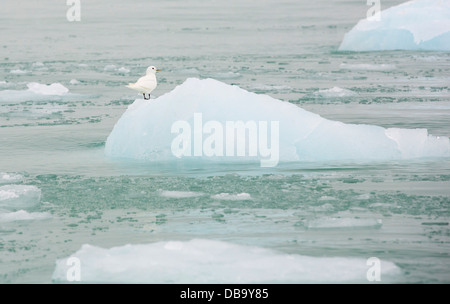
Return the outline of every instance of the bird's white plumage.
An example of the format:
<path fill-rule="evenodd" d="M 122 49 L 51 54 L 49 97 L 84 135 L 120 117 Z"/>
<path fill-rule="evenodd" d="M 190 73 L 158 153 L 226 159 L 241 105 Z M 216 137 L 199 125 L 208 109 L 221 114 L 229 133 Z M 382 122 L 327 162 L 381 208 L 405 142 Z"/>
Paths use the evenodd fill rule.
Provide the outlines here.
<path fill-rule="evenodd" d="M 139 80 L 135 83 L 130 83 L 127 87 L 134 90 L 138 91 L 141 93 L 150 94 L 157 86 L 156 72 L 157 70 L 154 66 L 150 66 L 146 71 L 146 75 L 138 79 Z"/>

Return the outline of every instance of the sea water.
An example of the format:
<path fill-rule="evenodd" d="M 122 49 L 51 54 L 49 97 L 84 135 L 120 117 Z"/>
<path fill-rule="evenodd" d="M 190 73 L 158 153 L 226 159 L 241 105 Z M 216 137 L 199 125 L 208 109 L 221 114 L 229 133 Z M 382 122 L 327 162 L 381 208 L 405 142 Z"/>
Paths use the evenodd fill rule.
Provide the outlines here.
<path fill-rule="evenodd" d="M 150 162 L 112 158 L 105 155 L 105 143 L 114 126 L 130 104 L 140 97 L 123 86 L 139 78 L 150 64 L 164 70 L 157 75 L 160 86 L 151 94 L 157 97 L 169 92 L 189 78 L 212 78 L 248 91 L 285 101 L 328 119 L 351 124 L 368 124 L 386 128 L 425 129 L 434 136 L 450 137 L 450 113 L 449 94 L 450 56 L 448 52 L 427 51 L 339 52 L 338 48 L 345 34 L 361 19 L 365 18 L 369 6 L 363 0 L 277 1 L 81 1 L 80 21 L 69 22 L 66 15 L 69 8 L 64 1 L 18 1 L 2 0 L 0 17 L 0 283 L 65 282 L 65 262 L 69 256 L 81 258 L 81 280 L 96 282 L 297 282 L 368 282 L 371 257 L 381 260 L 380 282 L 449 283 L 449 242 L 450 158 L 444 157 L 366 161 L 362 160 L 280 162 L 276 167 L 262 168 L 256 163 L 215 163 L 172 161 Z M 384 0 L 380 5 L 384 9 L 404 1 Z M 110 278 L 120 270 L 122 275 Z"/>

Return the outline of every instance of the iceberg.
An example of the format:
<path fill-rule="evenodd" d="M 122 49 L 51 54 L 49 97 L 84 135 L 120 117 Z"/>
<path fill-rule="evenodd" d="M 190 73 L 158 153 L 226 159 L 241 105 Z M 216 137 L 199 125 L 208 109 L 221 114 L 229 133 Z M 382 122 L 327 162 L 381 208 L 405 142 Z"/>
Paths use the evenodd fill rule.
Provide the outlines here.
<path fill-rule="evenodd" d="M 146 244 L 128 245 L 106 249 L 84 244 L 81 249 L 68 258 L 57 260 L 56 267 L 52 276 L 53 282 L 66 283 L 72 279 L 73 265 L 76 260 L 81 265 L 79 278 L 82 283 L 174 283 L 178 284 L 221 283 L 324 283 L 367 282 L 367 274 L 368 268 L 366 259 L 343 257 L 317 257 L 303 256 L 296 254 L 288 254 L 264 248 L 240 245 L 222 241 L 199 239 L 195 239 L 188 241 L 171 241 Z M 383 282 L 395 281 L 401 275 L 401 271 L 394 263 L 387 261 L 381 261 Z"/>
<path fill-rule="evenodd" d="M 380 12 L 379 21 L 374 18 L 366 18 L 361 20 L 346 34 L 339 48 L 340 51 L 371 51 L 394 50 L 425 50 L 446 51 L 450 51 L 450 1 L 446 0 L 413 0 L 387 9 Z"/>
<path fill-rule="evenodd" d="M 204 79 L 190 78 L 170 92 L 150 101 L 138 99 L 129 107 L 115 125 L 106 142 L 105 151 L 107 156 L 122 159 L 134 159 L 148 161 L 176 161 L 180 158 L 186 160 L 226 162 L 231 161 L 259 161 L 266 155 L 258 154 L 254 158 L 246 149 L 243 157 L 228 157 L 228 145 L 234 148 L 238 145 L 249 148 L 251 140 L 267 143 L 278 144 L 279 160 L 283 161 L 378 160 L 394 160 L 428 157 L 450 157 L 450 145 L 449 138 L 429 135 L 426 129 L 413 129 L 385 128 L 372 125 L 350 124 L 329 120 L 290 103 L 275 99 L 266 95 L 252 93 L 233 85 L 228 85 L 213 79 Z M 271 128 L 272 134 L 261 132 L 254 138 L 250 138 L 250 128 L 244 130 L 243 137 L 237 138 L 234 131 L 224 134 L 215 133 L 215 147 L 209 146 L 207 142 L 213 135 L 212 128 L 206 133 L 208 122 L 218 129 L 230 122 L 239 122 L 243 125 L 257 127 L 259 123 L 266 122 L 266 126 L 274 122 L 279 122 L 278 134 Z M 173 133 L 173 126 L 181 121 L 192 127 L 190 140 L 180 146 L 183 150 L 174 152 L 174 148 L 180 148 L 174 142 L 181 134 Z M 219 153 L 202 153 L 202 148 L 210 148 Z M 220 152 L 213 149 L 220 147 Z M 202 130 L 201 121 L 205 123 Z"/>

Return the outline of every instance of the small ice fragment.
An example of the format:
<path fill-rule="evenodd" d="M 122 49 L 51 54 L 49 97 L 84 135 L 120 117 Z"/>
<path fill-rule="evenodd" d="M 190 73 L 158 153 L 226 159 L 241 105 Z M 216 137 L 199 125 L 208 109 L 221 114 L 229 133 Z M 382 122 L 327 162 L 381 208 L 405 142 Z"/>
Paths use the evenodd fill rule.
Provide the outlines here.
<path fill-rule="evenodd" d="M 6 184 L 6 183 L 10 184 L 18 182 L 23 180 L 23 176 L 19 174 L 13 173 L 8 173 L 0 172 L 0 184 Z"/>
<path fill-rule="evenodd" d="M 185 198 L 196 197 L 204 195 L 204 194 L 200 192 L 184 191 L 170 191 L 160 190 L 159 193 L 160 196 L 171 198 Z"/>
<path fill-rule="evenodd" d="M 210 197 L 214 199 L 225 200 L 235 201 L 246 200 L 251 200 L 252 198 L 250 194 L 246 193 L 235 194 L 225 193 L 219 193 L 221 194 L 214 195 Z"/>
<path fill-rule="evenodd" d="M 41 95 L 55 95 L 60 96 L 68 93 L 70 91 L 60 83 L 54 83 L 50 85 L 42 84 L 33 82 L 27 84 L 28 90 L 28 91 Z"/>
<path fill-rule="evenodd" d="M 347 97 L 354 96 L 357 94 L 356 93 L 350 90 L 341 88 L 335 86 L 334 88 L 328 89 L 320 90 L 314 93 L 315 96 L 327 98 L 334 98 Z"/>
<path fill-rule="evenodd" d="M 114 65 L 107 65 L 104 67 L 104 71 L 116 71 L 117 69 L 118 68 Z"/>
<path fill-rule="evenodd" d="M 16 70 L 11 70 L 10 73 L 13 74 L 26 74 L 30 72 L 30 71 L 18 69 L 14 69 Z"/>
<path fill-rule="evenodd" d="M 121 73 L 125 74 L 130 72 L 130 70 L 124 67 L 122 67 L 117 70 L 120 74 Z"/>

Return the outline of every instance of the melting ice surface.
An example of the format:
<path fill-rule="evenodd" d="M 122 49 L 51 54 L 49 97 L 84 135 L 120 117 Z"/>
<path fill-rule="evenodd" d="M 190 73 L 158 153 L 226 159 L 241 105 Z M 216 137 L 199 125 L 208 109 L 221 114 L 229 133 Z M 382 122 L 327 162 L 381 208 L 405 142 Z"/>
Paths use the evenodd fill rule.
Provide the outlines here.
<path fill-rule="evenodd" d="M 221 283 L 322 283 L 364 282 L 367 270 L 366 260 L 357 258 L 342 258 L 312 257 L 282 253 L 264 248 L 239 245 L 227 242 L 201 239 L 196 239 L 186 242 L 172 241 L 149 244 L 129 245 L 105 249 L 89 245 L 85 245 L 72 256 L 78 258 L 83 268 L 81 282 L 102 283 Z M 68 258 L 57 261 L 55 270 L 52 277 L 54 282 L 67 282 Z M 400 275 L 400 269 L 394 264 L 390 262 L 382 262 L 383 279 L 389 281 Z"/>
<path fill-rule="evenodd" d="M 346 51 L 368 51 L 391 50 L 437 50 L 446 51 L 450 50 L 450 1 L 444 0 L 414 0 L 390 8 L 381 12 L 381 15 L 376 15 L 371 18 L 361 19 L 353 29 L 345 35 L 344 39 L 340 45 L 339 50 Z M 379 17 L 379 21 L 375 20 Z"/>
<path fill-rule="evenodd" d="M 175 160 L 172 145 L 175 135 L 171 133 L 172 125 L 178 121 L 186 121 L 195 129 L 195 113 L 202 113 L 202 123 L 215 120 L 225 126 L 228 121 L 257 122 L 279 122 L 279 156 L 281 161 L 317 161 L 340 160 L 386 160 L 431 157 L 450 157 L 450 147 L 449 138 L 429 135 L 426 129 L 414 129 L 386 128 L 370 125 L 347 124 L 337 121 L 328 120 L 288 102 L 284 102 L 265 95 L 254 94 L 235 86 L 226 84 L 213 79 L 204 79 L 190 78 L 172 91 L 154 100 L 148 101 L 137 99 L 122 116 L 107 139 L 105 151 L 108 156 L 152 161 Z M 224 157 L 209 157 L 203 156 L 201 160 L 226 161 Z M 228 132 L 222 139 L 222 146 L 227 147 Z M 195 136 L 191 136 L 190 147 L 195 145 Z"/>

